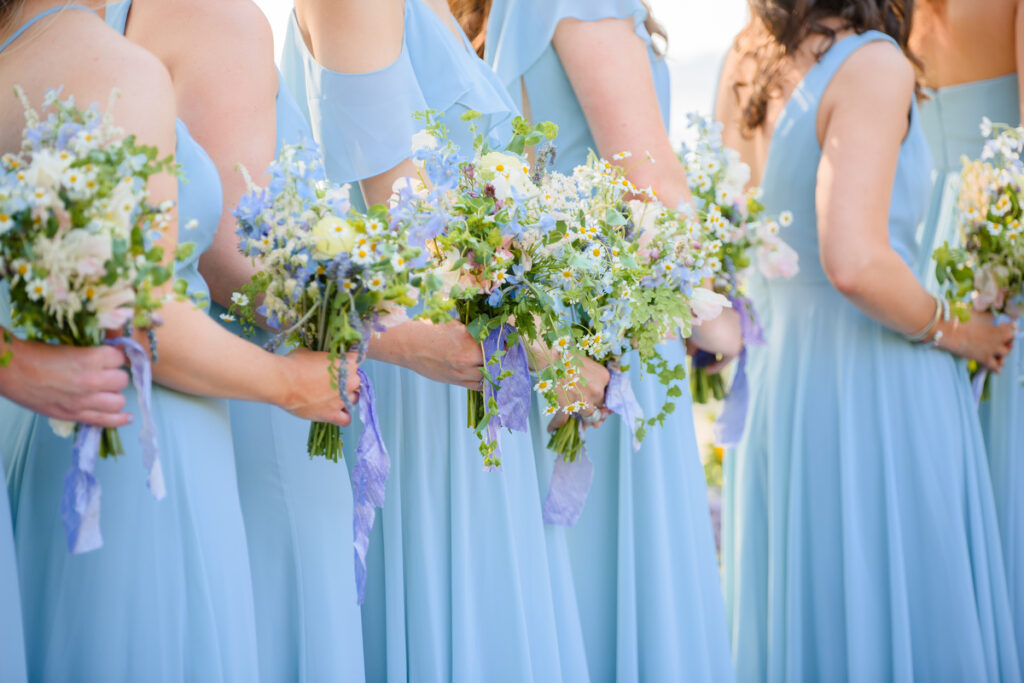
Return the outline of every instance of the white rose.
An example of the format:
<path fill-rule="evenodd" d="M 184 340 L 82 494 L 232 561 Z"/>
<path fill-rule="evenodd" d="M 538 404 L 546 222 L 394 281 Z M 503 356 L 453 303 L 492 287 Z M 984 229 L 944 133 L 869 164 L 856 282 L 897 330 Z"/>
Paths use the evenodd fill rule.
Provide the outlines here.
<path fill-rule="evenodd" d="M 527 195 L 536 193 L 537 189 L 529 177 L 529 168 L 524 161 L 515 156 L 499 152 L 491 152 L 478 159 L 477 166 L 483 179 L 489 182 L 494 186 L 496 199 L 505 200 L 511 196 L 513 188 L 519 195 Z"/>
<path fill-rule="evenodd" d="M 32 163 L 26 171 L 26 179 L 29 184 L 49 190 L 59 186 L 65 169 L 70 165 L 71 157 L 63 159 L 57 154 L 49 150 L 44 149 L 34 153 Z"/>
<path fill-rule="evenodd" d="M 422 129 L 413 135 L 411 143 L 411 150 L 412 154 L 425 150 L 432 150 L 437 148 L 438 142 L 434 135 L 425 129 Z"/>

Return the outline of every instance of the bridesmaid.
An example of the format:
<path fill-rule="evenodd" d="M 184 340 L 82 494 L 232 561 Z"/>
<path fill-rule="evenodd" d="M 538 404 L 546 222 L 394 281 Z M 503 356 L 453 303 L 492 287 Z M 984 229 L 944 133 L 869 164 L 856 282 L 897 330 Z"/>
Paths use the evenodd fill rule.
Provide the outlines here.
<path fill-rule="evenodd" d="M 579 635 L 578 621 L 569 630 L 556 617 L 552 597 L 571 591 L 571 576 L 549 571 L 530 434 L 502 433 L 503 472 L 483 472 L 474 434 L 465 427 L 466 388 L 480 388 L 480 347 L 457 322 L 440 325 L 410 322 L 391 329 L 371 345 L 367 372 L 384 395 L 379 404 L 385 440 L 392 452 L 386 502 L 372 536 L 363 623 L 368 680 L 561 680 L 565 671 L 572 680 L 586 680 L 586 664 L 579 649 L 563 645 Z M 386 201 L 397 178 L 417 175 L 410 159 L 410 141 L 420 126 L 410 115 L 427 107 L 445 114 L 444 121 L 465 151 L 471 149 L 469 131 L 459 116 L 468 109 L 482 112 L 484 132 L 506 134 L 516 109 L 487 65 L 477 58 L 442 0 L 383 0 L 379 2 L 299 0 L 291 17 L 282 60 L 284 76 L 309 115 L 333 180 L 358 183 L 362 194 L 370 204 Z M 590 383 L 591 401 L 600 404 L 604 386 L 599 377 Z"/>
<path fill-rule="evenodd" d="M 56 437 L 43 418 L 7 401 L 0 402 L 0 448 L 5 458 L 21 584 L 28 671 L 31 680 L 256 680 L 256 645 L 248 555 L 237 491 L 226 403 L 206 396 L 272 401 L 304 417 L 348 424 L 349 418 L 325 374 L 326 356 L 308 353 L 279 358 L 225 332 L 192 304 L 169 302 L 160 312 L 166 323 L 158 329 L 160 361 L 154 365 L 153 408 L 168 495 L 162 502 L 153 501 L 141 478 L 137 397 L 130 387 L 124 394 L 135 419 L 120 431 L 127 453 L 120 461 L 97 462 L 96 475 L 103 486 L 103 548 L 83 555 L 69 555 L 59 513 L 62 479 L 71 459 L 70 442 Z M 220 189 L 215 167 L 175 116 L 175 90 L 165 68 L 149 54 L 115 35 L 93 12 L 50 0 L 26 0 L 4 5 L 3 26 L 26 28 L 4 34 L 12 39 L 0 55 L 0 88 L 7 92 L 17 84 L 27 84 L 30 101 L 40 102 L 46 87 L 60 85 L 80 103 L 105 102 L 114 86 L 122 93 L 116 109 L 118 124 L 160 150 L 173 150 L 190 181 L 179 188 L 171 176 L 152 177 L 149 191 L 154 201 L 179 199 L 179 214 L 199 222 L 189 236 L 201 253 L 211 240 L 220 214 Z M 0 150 L 17 149 L 24 116 L 14 97 L 0 101 Z M 180 265 L 178 274 L 197 292 L 206 291 L 193 259 Z M 175 247 L 175 230 L 166 235 L 166 247 Z M 9 306 L 4 295 L 2 316 L 9 322 Z"/>
<path fill-rule="evenodd" d="M 593 487 L 577 526 L 566 534 L 592 680 L 731 680 L 733 676 L 704 476 L 695 436 L 689 392 L 663 427 L 650 429 L 639 451 L 633 452 L 631 435 L 618 417 L 600 430 L 588 432 L 586 441 L 595 470 Z M 666 37 L 640 0 L 560 0 L 552 3 L 535 0 L 471 0 L 451 3 L 514 100 L 536 121 L 553 120 L 560 126 L 554 169 L 566 173 L 585 161 L 590 148 L 609 160 L 618 152 L 631 152 L 629 179 L 638 187 L 652 187 L 669 207 L 690 200 L 685 173 L 668 138 L 669 82 L 667 66 L 653 39 Z M 698 345 L 735 356 L 740 344 L 738 316 L 732 311 L 694 331 Z M 666 389 L 631 362 L 630 378 L 645 415 L 656 414 L 665 400 Z M 542 494 L 546 496 L 554 455 L 545 449 L 546 438 L 536 442 Z M 672 363 L 686 363 L 686 351 L 682 341 L 670 341 L 661 350 Z M 640 163 L 647 151 L 658 163 Z"/>
<path fill-rule="evenodd" d="M 732 52 L 725 66 L 721 99 L 729 145 L 748 135 L 748 161 L 763 172 L 764 203 L 770 213 L 790 208 L 797 217 L 786 238 L 800 253 L 801 271 L 793 280 L 762 282 L 756 297 L 766 315 L 767 346 L 752 349 L 751 406 L 736 463 L 735 552 L 727 554 L 734 655 L 740 680 L 1019 680 L 1018 661 L 984 447 L 968 385 L 953 354 L 973 358 L 998 371 L 1011 346 L 1013 328 L 980 314 L 964 325 L 945 320 L 941 301 L 930 296 L 913 273 L 929 255 L 916 238 L 927 200 L 929 157 L 914 98 L 914 70 L 904 53 L 910 20 L 880 0 L 830 1 L 796 5 L 778 0 L 759 0 L 752 5 L 760 34 L 752 52 Z"/>
<path fill-rule="evenodd" d="M 928 99 L 921 105 L 921 119 L 938 171 L 932 191 L 930 208 L 926 218 L 923 245 L 932 247 L 956 240 L 956 193 L 961 167 L 961 157 L 978 158 L 985 142 L 979 130 L 982 118 L 1013 125 L 1021 123 L 1020 63 L 1024 56 L 1024 3 L 1017 0 L 997 0 L 982 4 L 955 0 L 921 2 L 916 6 L 911 44 L 924 66 L 924 82 L 928 89 Z M 1005 372 L 991 378 L 991 396 L 980 404 L 981 425 L 985 439 L 1002 540 L 1011 611 L 1015 620 L 1018 654 L 1024 655 L 1024 506 L 1018 496 L 1024 480 L 1024 353 L 1018 345 L 1008 357 Z M 932 260 L 927 261 L 924 276 L 934 281 Z"/>
<path fill-rule="evenodd" d="M 352 562 L 352 494 L 348 470 L 344 464 L 309 458 L 305 447 L 310 423 L 271 405 L 233 400 L 230 409 L 239 490 L 251 564 L 261 680 L 269 681 L 365 681 L 361 623 Z M 265 170 L 283 143 L 312 142 L 312 132 L 274 66 L 273 39 L 267 19 L 251 0 L 230 0 L 213 4 L 198 0 L 128 0 L 106 9 L 107 23 L 155 54 L 167 65 L 175 65 L 176 90 L 202 106 L 183 109 L 183 119 L 219 168 L 225 205 L 213 243 L 200 262 L 200 271 L 210 284 L 213 314 L 230 330 L 241 335 L 240 325 L 222 319 L 233 293 L 255 272 L 250 260 L 239 252 L 232 209 L 246 190 L 239 162 L 255 173 Z M 270 336 L 262 331 L 255 340 L 263 344 Z"/>

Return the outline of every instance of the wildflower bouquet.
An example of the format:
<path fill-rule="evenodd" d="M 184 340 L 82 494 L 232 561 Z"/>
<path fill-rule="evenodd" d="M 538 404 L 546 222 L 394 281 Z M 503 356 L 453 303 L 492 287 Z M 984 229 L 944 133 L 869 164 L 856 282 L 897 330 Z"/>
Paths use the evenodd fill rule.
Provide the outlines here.
<path fill-rule="evenodd" d="M 333 187 L 327 180 L 320 152 L 313 145 L 285 145 L 270 167 L 271 182 L 267 188 L 257 187 L 246 174 L 249 190 L 233 213 L 238 223 L 239 247 L 261 269 L 234 298 L 229 319 L 237 312 L 251 331 L 261 316 L 276 334 L 267 345 L 271 351 L 283 345 L 327 352 L 330 362 L 340 367 L 332 382 L 345 397 L 347 367 L 342 356 L 355 352 L 361 362 L 373 332 L 387 323 L 403 320 L 405 310 L 416 303 L 423 272 L 412 265 L 422 251 L 408 245 L 408 236 L 390 226 L 386 207 L 373 206 L 364 215 L 350 208 L 347 186 Z M 322 456 L 336 462 L 343 451 L 339 427 L 324 423 L 312 423 L 307 447 L 311 457 Z"/>
<path fill-rule="evenodd" d="M 485 359 L 482 391 L 468 391 L 467 425 L 478 434 L 485 468 L 501 467 L 499 428 L 527 431 L 531 389 L 530 360 L 546 349 L 554 349 L 559 359 L 544 370 L 538 387 L 557 407 L 556 387 L 577 384 L 583 355 L 567 351 L 572 332 L 552 297 L 552 285 L 563 265 L 554 254 L 567 233 L 538 201 L 540 174 L 524 156 L 525 147 L 549 142 L 557 135 L 557 127 L 547 122 L 532 126 L 521 118 L 514 119 L 512 140 L 499 152 L 483 134 L 475 133 L 472 159 L 459 162 L 459 151 L 435 112 L 422 112 L 425 128 L 414 141 L 414 157 L 431 185 L 430 189 L 401 188 L 391 215 L 414 226 L 410 230 L 426 243 L 442 265 L 437 273 L 444 283 L 427 312 L 452 311 L 481 344 Z M 473 129 L 478 113 L 469 112 L 462 117 Z M 541 165 L 550 152 L 540 151 Z M 583 409 L 577 401 L 568 410 Z"/>
<path fill-rule="evenodd" d="M 1024 242 L 1021 225 L 1024 194 L 1024 162 L 1021 157 L 1024 146 L 1024 127 L 1016 128 L 983 119 L 981 130 L 987 139 L 980 160 L 964 158 L 958 204 L 959 246 L 951 246 L 948 242 L 934 252 L 938 284 L 943 285 L 953 313 L 963 320 L 968 320 L 972 311 L 991 311 L 999 324 L 1019 317 L 1024 307 Z M 987 395 L 987 372 L 974 366 L 973 371 L 976 398 Z"/>
<path fill-rule="evenodd" d="M 173 277 L 173 265 L 167 262 L 162 247 L 152 245 L 169 226 L 172 205 L 152 206 L 147 200 L 147 180 L 157 173 L 178 171 L 171 158 L 157 159 L 157 148 L 142 145 L 115 126 L 111 113 L 101 114 L 96 107 L 77 109 L 72 98 L 61 100 L 57 89 L 46 92 L 43 103 L 45 117 L 33 109 L 20 87 L 15 90 L 26 111 L 21 151 L 0 157 L 0 274 L 8 283 L 12 322 L 29 340 L 76 346 L 117 345 L 128 355 L 143 415 L 142 443 L 149 488 L 158 500 L 165 494 L 149 403 L 151 368 L 145 350 L 130 337 L 133 328 L 150 328 L 150 344 L 155 359 L 155 337 L 152 332 L 163 297 L 157 291 Z M 49 423 L 59 436 L 75 435 L 73 465 L 65 480 L 62 513 L 71 553 L 85 552 L 102 546 L 99 522 L 100 487 L 93 475 L 95 458 L 124 454 L 117 430 L 53 420 Z M 2 363 L 10 362 L 9 351 Z"/>
<path fill-rule="evenodd" d="M 708 274 L 706 249 L 693 222 L 656 202 L 651 191 L 640 191 L 629 182 L 624 168 L 591 155 L 586 164 L 576 168 L 571 176 L 551 172 L 545 179 L 541 196 L 544 209 L 556 219 L 554 255 L 557 276 L 550 288 L 563 314 L 568 334 L 556 341 L 561 352 L 577 351 L 608 367 L 612 374 L 608 395 L 611 410 L 623 406 L 637 407 L 622 412 L 638 446 L 648 426 L 660 425 L 675 408 L 671 399 L 683 395 L 677 383 L 685 379 L 685 367 L 668 363 L 656 347 L 675 335 L 689 336 L 693 321 L 714 318 L 728 302 L 722 297 L 698 286 Z M 668 399 L 657 415 L 644 420 L 624 374 L 623 354 L 633 351 L 646 372 L 668 387 Z M 563 410 L 575 416 L 554 433 L 548 446 L 565 459 L 573 462 L 583 447 L 578 412 L 573 405 Z M 539 389 L 547 389 L 555 384 L 548 369 L 540 373 Z M 556 413 L 560 406 L 551 393 L 545 395 L 548 415 Z M 625 159 L 629 154 L 619 154 L 616 160 Z"/>
<path fill-rule="evenodd" d="M 700 242 L 699 225 L 657 203 L 650 190 L 640 191 L 630 183 L 622 166 L 592 156 L 569 176 L 553 172 L 544 177 L 537 201 L 542 211 L 556 221 L 546 249 L 554 263 L 555 280 L 545 283 L 561 316 L 562 335 L 554 341 L 563 366 L 570 366 L 580 354 L 606 366 L 611 374 L 605 397 L 605 407 L 623 418 L 637 449 L 648 426 L 661 425 L 674 408 L 673 398 L 681 396 L 685 367 L 665 360 L 657 346 L 674 336 L 688 336 L 693 321 L 714 318 L 728 302 L 724 297 L 698 286 L 707 274 L 705 248 Z M 578 380 L 574 373 L 561 387 L 551 368 L 540 371 L 537 387 L 544 395 L 546 414 L 567 413 L 570 418 L 554 432 L 548 446 L 558 455 L 543 511 L 546 523 L 573 525 L 579 519 L 594 469 L 586 455 L 580 412 L 587 406 L 581 400 L 561 408 L 553 389 L 573 388 Z M 624 356 L 632 352 L 646 373 L 668 387 L 668 399 L 656 416 L 645 418 L 631 387 Z M 629 154 L 618 154 L 615 161 L 623 161 Z"/>
<path fill-rule="evenodd" d="M 262 316 L 275 335 L 266 346 L 271 351 L 283 345 L 327 352 L 329 361 L 340 368 L 331 380 L 347 403 L 347 365 L 343 356 L 354 352 L 362 362 L 372 335 L 407 319 L 407 309 L 414 306 L 431 281 L 424 252 L 398 223 L 390 222 L 387 207 L 373 206 L 361 214 L 350 207 L 347 186 L 337 187 L 328 183 L 321 155 L 315 145 L 285 145 L 269 169 L 271 180 L 267 188 L 256 187 L 246 174 L 249 190 L 234 211 L 240 248 L 261 269 L 234 297 L 228 320 L 237 312 L 250 332 Z M 353 526 L 358 601 L 363 602 L 366 581 L 365 560 L 376 507 L 383 506 L 390 458 L 380 433 L 373 390 L 368 376 L 359 369 L 360 388 L 358 406 L 364 429 L 357 446 L 352 473 L 354 507 Z M 336 462 L 342 454 L 341 428 L 327 423 L 312 423 L 307 444 L 310 457 L 322 456 Z"/>
<path fill-rule="evenodd" d="M 684 145 L 680 155 L 686 169 L 688 183 L 711 250 L 707 265 L 714 273 L 711 281 L 714 290 L 727 296 L 740 314 L 744 343 L 749 346 L 763 343 L 761 325 L 745 289 L 749 269 L 754 261 L 764 278 L 793 277 L 798 269 L 797 253 L 778 237 L 780 228 L 788 227 L 794 219 L 790 212 L 784 211 L 776 218 L 764 215 L 765 210 L 760 201 L 760 188 L 745 189 L 750 177 L 750 168 L 740 160 L 738 152 L 724 145 L 721 136 L 722 125 L 698 114 L 690 114 L 689 126 L 695 137 L 693 145 Z M 710 354 L 699 353 L 695 358 L 690 380 L 694 403 L 707 403 L 710 395 L 720 400 L 727 394 L 720 374 L 709 375 L 704 368 L 715 360 Z"/>

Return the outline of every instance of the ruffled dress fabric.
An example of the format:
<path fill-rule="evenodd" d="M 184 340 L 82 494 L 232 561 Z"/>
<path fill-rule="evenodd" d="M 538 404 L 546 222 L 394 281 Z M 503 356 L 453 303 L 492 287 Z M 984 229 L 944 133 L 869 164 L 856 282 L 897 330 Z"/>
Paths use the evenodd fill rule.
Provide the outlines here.
<path fill-rule="evenodd" d="M 380 427 L 392 459 L 385 504 L 377 517 L 367 558 L 367 584 L 363 615 L 363 638 L 367 679 L 396 681 L 565 680 L 561 671 L 585 671 L 585 663 L 568 664 L 555 617 L 554 596 L 571 591 L 571 576 L 550 574 L 531 437 L 528 433 L 502 433 L 503 471 L 484 472 L 474 433 L 466 427 L 466 389 L 431 381 L 402 367 L 369 361 L 363 366 L 376 388 Z M 481 130 L 508 136 L 515 108 L 489 68 L 473 54 L 464 36 L 457 40 L 443 20 L 419 0 L 406 0 L 402 53 L 392 65 L 368 74 L 347 74 L 331 71 L 318 64 L 307 49 L 292 15 L 281 64 L 285 79 L 312 123 L 314 136 L 324 149 L 329 176 L 336 182 L 352 182 L 387 171 L 411 155 L 411 136 L 423 126 L 410 115 L 426 107 L 445 114 L 443 120 L 467 154 L 471 151 L 469 129 L 458 118 L 466 110 L 482 111 Z M 346 459 L 351 459 L 355 436 L 346 437 Z"/>
<path fill-rule="evenodd" d="M 352 533 L 353 499 L 347 463 L 308 457 L 307 444 L 310 423 L 274 406 L 254 402 L 230 401 L 230 414 L 239 489 L 251 562 L 259 653 L 260 678 L 264 681 L 365 681 L 360 608 L 357 602 L 353 564 Z M 276 100 L 277 151 L 285 144 L 312 143 L 312 131 L 281 77 Z M 219 320 L 225 309 L 214 303 L 212 314 L 230 331 L 242 335 L 239 323 Z M 261 344 L 269 340 L 269 334 L 260 331 L 251 341 Z"/>
<path fill-rule="evenodd" d="M 858 47 L 890 37 L 871 31 L 839 40 L 809 72 L 788 101 L 776 127 L 765 170 L 764 201 L 769 214 L 789 208 L 796 217 L 786 239 L 800 254 L 801 272 L 792 279 L 761 282 L 755 301 L 766 322 L 767 345 L 751 350 L 750 409 L 735 463 L 735 518 L 726 559 L 733 645 L 739 680 L 896 680 L 1019 681 L 1018 659 L 984 445 L 968 383 L 957 360 L 943 351 L 910 343 L 862 313 L 832 287 L 820 263 L 814 199 L 820 152 L 816 134 L 817 104 L 836 71 Z M 909 132 L 900 149 L 889 214 L 890 243 L 913 269 L 930 255 L 921 247 L 917 230 L 927 204 L 929 153 L 914 105 Z"/>
<path fill-rule="evenodd" d="M 1020 121 L 1018 75 L 1011 74 L 1003 77 L 953 86 L 929 92 L 929 98 L 921 107 L 922 124 L 936 162 L 936 170 L 929 213 L 923 228 L 925 243 L 940 247 L 944 242 L 957 243 L 957 196 L 963 155 L 974 160 L 980 156 L 984 143 L 980 130 L 981 119 L 987 116 L 991 121 L 1017 125 Z M 1018 654 L 1024 653 L 1024 503 L 1018 494 L 1024 485 L 1024 351 L 1019 339 L 1001 374 L 990 377 L 990 397 L 979 406 L 982 429 L 985 439 L 1000 528 L 1011 610 L 1015 620 Z M 929 260 L 926 275 L 934 281 L 933 262 Z"/>
<path fill-rule="evenodd" d="M 95 475 L 103 489 L 101 526 L 104 546 L 81 556 L 69 554 L 60 513 L 64 474 L 72 464 L 71 440 L 56 437 L 46 419 L 8 401 L 0 399 L 0 450 L 3 454 L 20 572 L 28 669 L 30 680 L 91 681 L 257 681 L 256 638 L 249 561 L 238 493 L 227 401 L 184 395 L 154 384 L 151 402 L 168 496 L 156 502 L 146 487 L 139 440 L 141 422 L 135 388 L 126 389 L 127 407 L 135 416 L 133 423 L 119 430 L 126 453 L 117 459 L 97 460 Z M 197 268 L 199 255 L 211 245 L 221 213 L 221 185 L 212 161 L 178 121 L 176 157 L 188 179 L 179 183 L 179 221 L 198 220 L 198 227 L 180 236 L 197 244 L 193 257 L 177 266 L 177 276 L 188 282 L 190 293 L 209 294 Z M 0 317 L 9 324 L 10 304 L 4 288 Z"/>
<path fill-rule="evenodd" d="M 726 681 L 734 679 L 703 470 L 696 441 L 688 388 L 663 427 L 650 429 L 639 451 L 633 452 L 631 435 L 619 417 L 613 416 L 599 429 L 586 431 L 587 452 L 594 464 L 594 481 L 581 517 L 574 529 L 549 527 L 550 534 L 567 539 L 576 595 L 562 598 L 577 604 L 591 679 L 595 681 L 673 680 Z M 611 18 L 632 18 L 637 34 L 647 45 L 664 121 L 668 125 L 670 97 L 666 62 L 654 53 L 644 22 L 648 12 L 637 0 L 582 1 L 494 0 L 489 19 L 485 58 L 492 64 L 511 96 L 521 103 L 524 86 L 534 122 L 549 120 L 559 124 L 554 169 L 569 174 L 597 146 L 552 41 L 557 24 L 566 17 L 589 21 Z M 666 399 L 666 389 L 632 362 L 629 377 L 645 416 L 657 414 Z M 555 456 L 546 449 L 546 437 L 535 441 L 542 496 L 546 495 Z M 683 343 L 672 340 L 660 349 L 671 363 L 686 363 Z M 546 424 L 537 405 L 534 418 L 538 426 Z"/>

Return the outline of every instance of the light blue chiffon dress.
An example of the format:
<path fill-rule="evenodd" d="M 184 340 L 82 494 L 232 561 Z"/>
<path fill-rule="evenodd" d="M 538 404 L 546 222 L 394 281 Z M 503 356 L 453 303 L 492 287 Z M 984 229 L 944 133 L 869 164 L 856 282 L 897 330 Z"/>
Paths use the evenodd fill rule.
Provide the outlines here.
<path fill-rule="evenodd" d="M 139 444 L 140 420 L 135 389 L 126 389 L 127 406 L 136 419 L 120 431 L 126 455 L 96 462 L 95 475 L 102 487 L 102 548 L 85 554 L 69 555 L 60 514 L 63 480 L 71 464 L 71 440 L 55 436 L 46 419 L 5 400 L 0 400 L 0 450 L 3 454 L 20 575 L 29 679 L 51 681 L 257 681 L 256 638 L 248 555 L 237 487 L 227 402 L 189 396 L 153 384 L 152 406 L 167 494 L 157 502 L 147 489 Z M 221 214 L 221 186 L 215 166 L 179 120 L 175 156 L 186 176 L 179 184 L 179 221 L 198 220 L 198 227 L 180 236 L 196 244 L 195 254 L 177 269 L 195 293 L 208 292 L 196 266 L 200 254 L 210 246 Z M 10 323 L 9 300 L 4 289 L 0 310 L 4 323 Z"/>
<path fill-rule="evenodd" d="M 474 435 L 466 426 L 466 389 L 434 382 L 401 367 L 369 361 L 363 366 L 377 390 L 379 422 L 392 459 L 385 504 L 376 519 L 367 560 L 366 598 L 362 613 L 367 680 L 416 681 L 560 681 L 565 671 L 585 673 L 585 662 L 563 662 L 574 651 L 562 648 L 552 597 L 571 589 L 569 571 L 556 575 L 550 572 L 530 434 L 502 432 L 503 471 L 484 472 Z M 476 57 L 464 36 L 456 37 L 443 19 L 420 0 L 406 0 L 404 36 L 400 57 L 382 70 L 363 74 L 345 74 L 323 68 L 308 52 L 293 14 L 281 59 L 286 81 L 309 116 L 315 137 L 324 149 L 328 174 L 336 182 L 352 182 L 386 172 L 411 155 L 411 136 L 421 127 L 410 114 L 428 108 L 441 112 L 456 141 L 469 153 L 472 138 L 459 117 L 466 110 L 481 111 L 483 131 L 500 131 L 506 138 L 515 108 L 487 65 Z M 351 460 L 354 438 L 346 437 L 346 459 Z"/>
<path fill-rule="evenodd" d="M 963 156 L 977 159 L 985 142 L 980 132 L 980 124 L 984 116 L 995 122 L 1017 125 L 1021 117 L 1017 73 L 1001 77 L 928 91 L 930 97 L 921 107 L 921 121 L 935 160 L 936 174 L 929 213 L 924 225 L 924 243 L 939 246 L 947 241 L 955 243 L 957 234 L 956 219 L 957 192 Z M 1015 620 L 1018 655 L 1024 654 L 1024 503 L 1019 496 L 1024 484 L 1024 350 L 1019 339 L 1001 374 L 990 377 L 990 398 L 980 404 L 981 423 L 986 445 L 1000 528 L 1011 610 Z M 933 278 L 934 263 L 929 259 L 927 276 Z"/>
<path fill-rule="evenodd" d="M 360 608 L 356 597 L 352 543 L 353 500 L 349 471 L 344 464 L 308 456 L 307 441 L 310 423 L 274 406 L 255 402 L 231 401 L 230 409 L 239 487 L 251 560 L 262 681 L 365 681 Z M 313 140 L 309 127 L 282 79 L 277 94 L 277 151 L 284 144 Z M 263 344 L 270 335 L 260 332 L 252 341 Z M 232 331 L 241 333 L 237 323 L 222 323 Z M 214 305 L 214 316 L 225 310 Z"/>
<path fill-rule="evenodd" d="M 352 493 L 348 470 L 343 465 L 320 458 L 310 460 L 306 447 L 310 424 L 277 407 L 257 402 L 229 401 L 239 491 L 252 570 L 260 678 L 264 681 L 364 681 L 360 611 L 356 598 L 352 557 Z M 276 103 L 276 152 L 285 144 L 312 140 L 311 130 L 280 75 Z M 127 0 L 107 7 L 107 22 L 123 33 L 131 2 Z M 227 310 L 212 302 L 210 314 L 229 330 L 242 336 L 240 324 L 219 318 Z M 252 342 L 261 344 L 269 340 L 269 335 L 259 330 Z"/>
<path fill-rule="evenodd" d="M 769 214 L 789 208 L 796 218 L 786 237 L 800 255 L 801 272 L 792 279 L 761 282 L 754 300 L 766 323 L 767 345 L 751 349 L 750 408 L 737 459 L 733 551 L 725 555 L 732 575 L 729 600 L 733 643 L 739 680 L 797 681 L 802 680 L 902 681 L 925 680 L 1019 681 L 1018 661 L 984 445 L 968 383 L 956 358 L 928 345 L 912 345 L 859 310 L 829 283 L 820 261 L 814 198 L 820 151 L 816 132 L 819 100 L 838 69 L 853 51 L 873 41 L 894 41 L 877 31 L 841 38 L 808 73 L 786 104 L 776 126 L 764 174 L 764 203 Z M 930 154 L 913 104 L 909 131 L 900 149 L 889 214 L 890 245 L 912 269 L 929 257 L 916 234 L 928 201 Z"/>
<path fill-rule="evenodd" d="M 733 676 L 727 629 L 703 469 L 697 447 L 688 387 L 663 428 L 650 428 L 640 450 L 634 453 L 631 436 L 622 419 L 614 415 L 600 429 L 585 432 L 588 453 L 595 466 L 592 488 L 578 523 L 571 529 L 552 527 L 550 533 L 566 534 L 590 674 L 594 681 L 676 680 L 699 681 L 729 681 Z M 570 173 L 596 146 L 582 110 L 551 41 L 558 23 L 566 17 L 589 21 L 609 18 L 632 19 L 637 33 L 647 44 L 663 120 L 668 127 L 670 98 L 667 66 L 651 47 L 651 38 L 643 25 L 648 12 L 638 0 L 558 0 L 494 0 L 489 18 L 484 54 L 511 95 L 520 104 L 525 89 L 533 121 L 551 120 L 559 125 L 554 170 Z M 634 358 L 629 374 L 637 399 L 648 417 L 657 413 L 665 401 L 666 388 L 654 378 L 643 374 Z M 537 456 L 542 497 L 547 493 L 555 455 L 546 449 L 547 438 L 538 409 L 534 411 Z M 660 348 L 671 363 L 686 363 L 685 347 L 681 341 L 670 341 Z"/>

